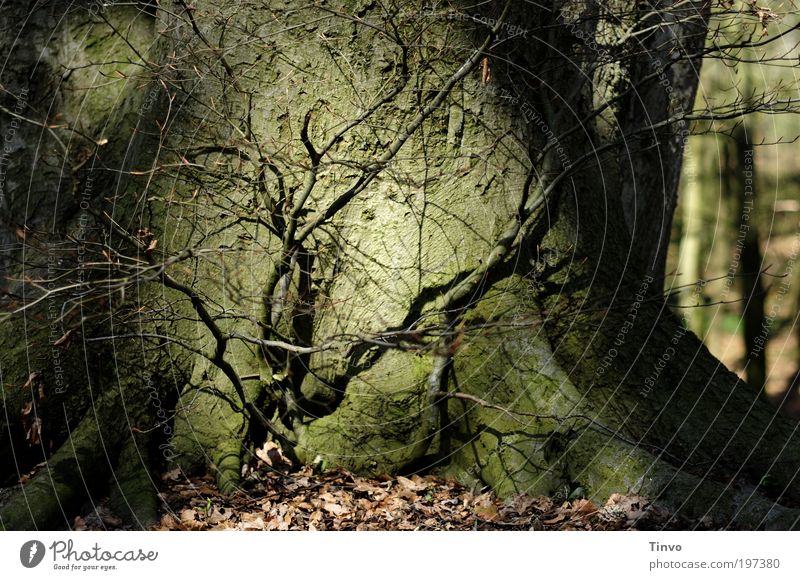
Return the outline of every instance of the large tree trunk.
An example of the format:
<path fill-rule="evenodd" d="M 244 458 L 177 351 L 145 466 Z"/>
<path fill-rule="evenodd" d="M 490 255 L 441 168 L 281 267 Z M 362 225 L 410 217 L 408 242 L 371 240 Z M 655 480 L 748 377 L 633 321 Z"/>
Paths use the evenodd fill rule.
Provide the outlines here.
<path fill-rule="evenodd" d="M 702 4 L 664 2 L 660 13 L 623 0 L 604 10 L 577 2 L 545 9 L 523 3 L 490 2 L 479 8 L 425 8 L 416 2 L 337 1 L 310 6 L 307 2 L 168 5 L 113 6 L 101 13 L 88 5 L 59 20 L 59 6 L 40 9 L 22 29 L 10 13 L 4 25 L 22 33 L 11 55 L 19 70 L 2 85 L 19 92 L 39 54 L 43 106 L 26 108 L 29 128 L 18 142 L 16 199 L 25 199 L 33 176 L 42 205 L 10 207 L 5 237 L 27 224 L 24 252 L 7 256 L 17 278 L 7 310 L 29 306 L 6 321 L 42 356 L 27 360 L 12 337 L 2 356 L 7 416 L 14 417 L 35 392 L 17 394 L 32 370 L 50 387 L 54 369 L 45 295 L 24 277 L 38 258 L 38 277 L 49 281 L 43 237 L 64 243 L 65 263 L 84 273 L 79 313 L 60 320 L 74 336 L 68 355 L 102 362 L 74 368 L 67 399 L 93 388 L 95 399 L 76 397 L 72 412 L 47 418 L 54 446 L 67 441 L 0 514 L 5 528 L 57 526 L 92 489 L 77 482 L 87 472 L 144 526 L 153 519 L 155 490 L 147 475 L 165 464 L 215 471 L 221 489 L 235 491 L 243 462 L 266 435 L 278 439 L 295 458 L 374 473 L 429 469 L 491 486 L 501 494 L 544 493 L 579 485 L 599 501 L 615 492 L 638 492 L 684 512 L 748 526 L 791 527 L 796 523 L 794 477 L 800 462 L 794 431 L 708 353 L 666 308 L 660 288 L 687 124 L 662 122 L 691 108 L 699 61 L 689 57 L 703 46 L 706 24 Z M 50 178 L 35 153 L 40 138 L 60 165 Z M 10 419 L 5 440 L 32 455 Z M 49 204 L 60 190 L 66 200 L 55 216 Z M 44 402 L 62 412 L 48 390 Z"/>

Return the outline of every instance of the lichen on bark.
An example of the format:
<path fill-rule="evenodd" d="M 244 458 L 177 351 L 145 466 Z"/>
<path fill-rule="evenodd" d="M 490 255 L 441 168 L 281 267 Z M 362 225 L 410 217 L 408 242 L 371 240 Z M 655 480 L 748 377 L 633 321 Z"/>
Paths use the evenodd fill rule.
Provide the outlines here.
<path fill-rule="evenodd" d="M 98 264 L 134 262 L 142 269 L 96 314 L 109 313 L 80 339 L 93 357 L 109 356 L 96 370 L 99 410 L 62 429 L 77 445 L 60 447 L 45 469 L 0 514 L 8 529 L 62 523 L 83 496 L 76 467 L 98 461 L 107 438 L 118 455 L 106 455 L 96 482 L 140 526 L 152 521 L 155 503 L 153 470 L 177 464 L 187 472 L 209 469 L 224 492 L 236 492 L 242 466 L 265 437 L 277 438 L 297 460 L 375 474 L 431 469 L 509 496 L 580 488 L 597 502 L 619 492 L 638 492 L 697 516 L 714 497 L 720 518 L 791 528 L 797 494 L 788 488 L 800 458 L 792 449 L 773 466 L 768 444 L 795 441 L 785 422 L 768 428 L 768 409 L 751 405 L 744 390 L 667 311 L 658 287 L 658 244 L 664 240 L 664 208 L 631 201 L 631 181 L 663 172 L 665 185 L 646 190 L 647 202 L 674 195 L 677 166 L 643 149 L 624 150 L 615 140 L 639 129 L 636 102 L 620 88 L 641 80 L 646 62 L 600 63 L 578 36 L 491 39 L 501 32 L 465 19 L 425 17 L 381 5 L 341 0 L 322 6 L 226 6 L 198 0 L 189 11 L 130 12 L 136 8 L 115 5 L 107 14 L 115 28 L 85 19 L 64 24 L 63 62 L 82 67 L 59 94 L 65 120 L 89 132 L 90 163 L 74 175 L 77 190 L 96 172 L 93 221 Z M 561 14 L 527 5 L 492 1 L 482 10 L 537 29 L 566 25 Z M 675 103 L 648 85 L 650 116 L 657 121 L 674 112 Z M 642 386 L 667 348 L 675 355 L 655 388 L 642 396 Z M 0 359 L 17 384 L 25 378 L 17 345 Z M 760 490 L 747 502 L 744 489 L 769 473 L 786 491 Z M 624 38 L 634 24 L 591 32 L 604 45 Z M 613 99 L 603 122 L 616 124 L 611 131 L 582 120 Z M 666 130 L 662 136 L 671 155 L 680 157 L 680 135 Z M 569 68 L 574 51 L 603 79 Z M 43 498 L 36 511 L 25 511 L 25 493 Z M 678 98 L 687 104 L 695 89 L 686 82 Z M 47 339 L 31 333 L 36 348 L 47 354 Z M 715 422 L 714 413 L 731 402 L 730 416 Z M 768 498 L 786 500 L 787 506 L 771 510 Z M 216 32 L 220 22 L 231 23 L 222 39 Z M 99 63 L 111 53 L 125 64 Z M 593 152 L 605 152 L 598 164 L 587 163 Z M 76 213 L 61 235 L 79 226 Z M 658 228 L 632 228 L 633 223 L 658 223 Z M 666 55 L 672 45 L 647 46 Z M 115 80 L 86 86 L 107 74 Z"/>

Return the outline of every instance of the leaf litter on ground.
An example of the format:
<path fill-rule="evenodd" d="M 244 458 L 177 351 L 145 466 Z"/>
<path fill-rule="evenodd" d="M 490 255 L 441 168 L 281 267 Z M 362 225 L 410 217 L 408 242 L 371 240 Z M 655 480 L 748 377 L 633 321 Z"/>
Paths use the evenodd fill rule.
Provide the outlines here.
<path fill-rule="evenodd" d="M 362 477 L 342 469 L 334 469 L 320 473 L 308 465 L 295 469 L 277 446 L 267 444 L 256 452 L 255 465 L 247 467 L 240 491 L 231 495 L 222 495 L 213 484 L 213 476 L 186 477 L 178 467 L 162 474 L 160 521 L 153 530 L 303 530 L 312 531 L 335 530 L 612 530 L 712 529 L 711 521 L 694 521 L 674 514 L 637 495 L 614 494 L 601 506 L 584 497 L 563 501 L 544 496 L 519 495 L 503 500 L 490 491 L 474 491 L 452 480 L 433 475 Z M 82 516 L 75 518 L 73 530 L 127 529 L 103 501 L 99 506 L 87 506 Z"/>

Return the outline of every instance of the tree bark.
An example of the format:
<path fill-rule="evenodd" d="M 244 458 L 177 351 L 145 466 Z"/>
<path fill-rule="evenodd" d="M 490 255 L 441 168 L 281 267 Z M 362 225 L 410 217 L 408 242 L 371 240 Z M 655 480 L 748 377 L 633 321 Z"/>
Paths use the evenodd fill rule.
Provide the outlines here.
<path fill-rule="evenodd" d="M 357 0 L 311 5 L 176 3 L 156 10 L 116 4 L 100 15 L 82 11 L 59 25 L 65 37 L 88 31 L 55 58 L 73 74 L 50 90 L 65 123 L 91 138 L 90 161 L 69 175 L 78 209 L 89 175 L 103 188 L 92 194 L 92 274 L 85 300 L 97 308 L 90 331 L 81 326 L 82 347 L 98 353 L 105 348 L 126 362 L 96 385 L 112 409 L 132 400 L 141 415 L 112 426 L 120 460 L 107 462 L 127 483 L 117 493 L 143 525 L 152 518 L 154 502 L 143 474 L 166 465 L 213 470 L 223 491 L 236 491 L 242 463 L 265 436 L 276 438 L 297 459 L 379 474 L 428 469 L 494 487 L 501 495 L 551 493 L 565 485 L 583 487 L 598 501 L 615 492 L 637 492 L 694 517 L 709 511 L 726 524 L 788 528 L 795 525 L 793 478 L 800 464 L 794 432 L 717 361 L 666 307 L 661 290 L 665 250 L 674 206 L 686 121 L 675 120 L 692 107 L 699 63 L 707 18 L 702 3 L 661 3 L 658 13 L 622 1 L 603 9 L 574 2 L 548 9 L 508 2 L 420 11 L 416 2 L 381 4 Z M 22 490 L 43 498 L 94 494 L 68 478 L 106 452 L 94 442 L 109 420 L 89 411 L 74 433 L 86 433 L 86 444 L 71 454 L 66 443 L 50 463 L 68 474 L 61 489 L 42 471 Z M 0 512 L 5 528 L 50 527 L 63 516 L 52 501 L 27 514 L 18 497 Z M 132 470 L 132 442 L 146 429 L 150 460 Z M 97 82 L 80 101 L 70 93 L 102 71 L 117 82 Z M 69 129 L 35 132 L 52 143 Z M 80 211 L 59 235 L 80 227 Z M 99 486 L 108 488 L 108 474 L 98 471 Z M 29 43 L 57 43 L 31 34 Z M 30 156 L 20 167 L 36 168 Z"/>

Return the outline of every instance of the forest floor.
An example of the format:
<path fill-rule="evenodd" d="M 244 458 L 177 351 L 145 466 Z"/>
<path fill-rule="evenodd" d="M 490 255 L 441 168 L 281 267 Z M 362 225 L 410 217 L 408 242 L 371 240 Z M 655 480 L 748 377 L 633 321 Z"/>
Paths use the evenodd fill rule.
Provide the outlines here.
<path fill-rule="evenodd" d="M 156 529 L 167 530 L 553 530 L 694 529 L 699 524 L 681 519 L 637 496 L 613 495 L 604 506 L 598 506 L 586 498 L 560 502 L 548 497 L 517 496 L 504 502 L 490 492 L 476 494 L 455 482 L 431 476 L 364 478 L 340 470 L 314 475 L 308 468 L 293 474 L 269 474 L 264 490 L 222 498 L 207 478 L 172 484 L 164 494 L 167 506 Z"/>
<path fill-rule="evenodd" d="M 319 474 L 309 467 L 295 468 L 273 447 L 249 470 L 238 493 L 226 497 L 218 492 L 211 476 L 187 478 L 178 468 L 162 475 L 161 520 L 154 530 L 507 530 L 662 530 L 713 529 L 710 521 L 693 521 L 676 516 L 641 497 L 615 494 L 602 506 L 580 496 L 568 500 L 520 495 L 503 501 L 490 491 L 471 490 L 454 481 L 434 476 L 387 476 L 375 478 L 361 477 L 343 470 L 330 470 Z M 74 519 L 73 530 L 131 529 L 104 504 L 84 507 L 83 515 Z"/>

